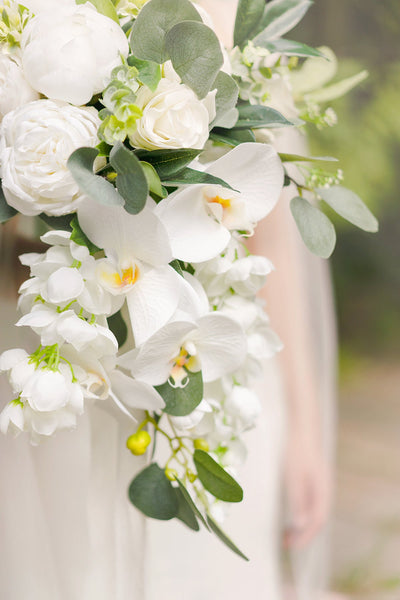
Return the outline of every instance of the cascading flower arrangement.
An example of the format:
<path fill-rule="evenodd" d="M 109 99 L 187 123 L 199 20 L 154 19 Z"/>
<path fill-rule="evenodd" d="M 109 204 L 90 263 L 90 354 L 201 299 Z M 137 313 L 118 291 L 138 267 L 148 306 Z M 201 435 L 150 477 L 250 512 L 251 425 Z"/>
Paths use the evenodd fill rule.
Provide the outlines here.
<path fill-rule="evenodd" d="M 266 258 L 249 254 L 244 241 L 278 201 L 284 186 L 293 186 L 292 212 L 308 249 L 321 256 L 329 257 L 335 244 L 335 228 L 318 205 L 323 201 L 351 222 L 368 231 L 377 230 L 376 220 L 355 194 L 339 185 L 341 175 L 308 166 L 323 159 L 276 153 L 272 139 L 284 127 L 303 127 L 308 121 L 320 126 L 334 124 L 335 113 L 324 105 L 364 79 L 364 73 L 328 86 L 336 68 L 335 56 L 327 49 L 317 50 L 282 37 L 297 24 L 312 3 L 307 0 L 239 0 L 232 52 L 223 49 L 202 9 L 188 0 L 110 0 L 72 1 L 29 0 L 24 3 L 4 0 L 1 9 L 0 38 L 0 154 L 2 189 L 0 213 L 2 223 L 18 213 L 40 217 L 51 229 L 41 237 L 48 250 L 19 257 L 32 276 L 20 287 L 19 307 L 22 315 L 16 326 L 30 327 L 38 336 L 37 350 L 11 349 L 0 355 L 0 369 L 7 374 L 15 397 L 0 414 L 1 432 L 28 433 L 35 445 L 60 430 L 79 427 L 79 417 L 89 403 L 114 403 L 132 426 L 132 435 L 124 442 L 134 455 L 143 455 L 154 443 L 149 465 L 134 478 L 129 488 L 129 500 L 147 516 L 164 520 L 178 518 L 195 531 L 202 525 L 217 535 L 232 550 L 246 558 L 220 528 L 220 507 L 242 500 L 243 490 L 235 478 L 247 452 L 242 434 L 254 426 L 261 407 L 252 387 L 264 361 L 282 348 L 256 295 L 274 266 Z M 170 452 L 160 465 L 154 459 L 155 440 L 164 437 Z M 287 164 L 297 164 L 295 175 Z"/>

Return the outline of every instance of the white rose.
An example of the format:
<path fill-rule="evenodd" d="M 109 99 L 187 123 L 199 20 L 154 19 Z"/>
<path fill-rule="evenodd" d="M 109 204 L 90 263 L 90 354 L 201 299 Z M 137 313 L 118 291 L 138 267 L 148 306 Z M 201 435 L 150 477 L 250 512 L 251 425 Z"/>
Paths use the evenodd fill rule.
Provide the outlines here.
<path fill-rule="evenodd" d="M 137 122 L 137 129 L 129 138 L 132 145 L 138 147 L 152 150 L 162 148 L 202 148 L 209 137 L 209 123 L 215 118 L 215 98 L 216 90 L 209 93 L 203 100 L 199 100 L 194 92 L 187 85 L 180 83 L 179 78 L 167 63 L 165 69 L 165 76 L 161 80 L 155 92 L 151 92 L 145 85 L 138 91 L 136 103 L 143 111 L 143 115 Z"/>
<path fill-rule="evenodd" d="M 4 194 L 9 205 L 26 215 L 36 215 L 43 212 L 49 215 L 61 215 L 73 212 L 82 198 L 82 194 L 67 168 L 67 160 L 73 151 L 82 146 L 94 146 L 97 142 L 97 131 L 100 121 L 94 108 L 80 108 L 58 102 L 47 100 L 37 100 L 6 114 L 0 128 L 0 158 L 2 183 Z"/>
<path fill-rule="evenodd" d="M 35 15 L 45 10 L 54 9 L 54 0 L 24 0 L 22 4 L 31 11 Z M 57 0 L 57 9 L 62 5 L 75 6 L 75 0 Z"/>
<path fill-rule="evenodd" d="M 0 121 L 9 112 L 39 98 L 39 94 L 30 86 L 25 77 L 22 68 L 8 55 L 0 54 Z"/>
<path fill-rule="evenodd" d="M 119 25 L 109 18 L 99 13 L 90 3 L 77 6 L 64 4 L 41 12 L 29 22 L 24 30 L 21 42 L 22 54 L 22 62 L 26 77 L 33 88 L 51 99 L 63 100 L 76 105 L 82 105 L 88 102 L 94 94 L 101 92 L 106 86 L 112 69 L 121 63 L 121 55 L 128 56 L 129 48 L 125 34 Z"/>

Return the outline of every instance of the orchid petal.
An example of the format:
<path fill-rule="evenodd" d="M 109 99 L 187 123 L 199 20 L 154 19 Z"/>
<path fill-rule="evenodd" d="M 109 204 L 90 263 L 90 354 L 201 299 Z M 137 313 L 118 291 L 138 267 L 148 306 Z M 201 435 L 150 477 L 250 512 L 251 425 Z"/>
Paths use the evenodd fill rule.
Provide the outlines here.
<path fill-rule="evenodd" d="M 134 379 L 115 369 L 110 375 L 111 382 L 114 393 L 122 403 L 127 405 L 128 407 L 152 411 L 160 410 L 165 407 L 165 402 L 155 389 L 151 386 L 143 382 Z"/>
<path fill-rule="evenodd" d="M 75 299 L 81 294 L 84 288 L 84 282 L 81 275 L 77 269 L 68 267 L 62 267 L 50 275 L 43 295 L 46 300 L 56 305 L 63 302 Z"/>

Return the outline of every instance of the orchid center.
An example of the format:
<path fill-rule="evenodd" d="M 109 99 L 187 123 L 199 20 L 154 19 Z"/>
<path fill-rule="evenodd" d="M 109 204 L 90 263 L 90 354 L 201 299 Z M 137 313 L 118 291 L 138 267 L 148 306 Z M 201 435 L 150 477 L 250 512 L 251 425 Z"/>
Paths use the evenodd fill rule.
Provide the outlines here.
<path fill-rule="evenodd" d="M 193 372 L 198 370 L 198 358 L 194 355 L 195 349 L 191 349 L 192 354 L 189 354 L 188 350 L 182 345 L 178 355 L 173 358 L 172 363 L 172 367 L 170 373 L 170 382 L 173 387 L 185 387 L 188 382 L 188 372 Z"/>
<path fill-rule="evenodd" d="M 246 208 L 244 200 L 239 193 L 219 185 L 205 186 L 202 191 L 204 200 L 206 204 L 209 214 L 217 221 L 229 229 L 248 229 L 242 225 L 247 225 Z"/>
<path fill-rule="evenodd" d="M 114 295 L 128 292 L 131 287 L 136 283 L 140 276 L 141 271 L 139 265 L 133 261 L 128 264 L 124 264 L 119 267 L 107 259 L 103 261 L 99 261 L 99 268 L 98 272 L 100 280 L 103 286 Z"/>

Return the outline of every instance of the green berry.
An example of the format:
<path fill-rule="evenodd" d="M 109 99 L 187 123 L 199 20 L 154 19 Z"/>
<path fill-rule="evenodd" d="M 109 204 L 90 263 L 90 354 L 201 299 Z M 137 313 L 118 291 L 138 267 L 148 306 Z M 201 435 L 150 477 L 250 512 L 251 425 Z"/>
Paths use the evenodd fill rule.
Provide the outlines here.
<path fill-rule="evenodd" d="M 136 433 L 131 435 L 127 440 L 126 445 L 129 450 L 135 455 L 140 456 L 138 455 L 143 455 L 146 451 L 151 441 L 151 437 L 149 433 L 145 430 L 141 430 Z"/>
<path fill-rule="evenodd" d="M 209 445 L 207 441 L 203 438 L 198 438 L 194 440 L 193 441 L 193 445 L 195 449 L 200 450 L 207 452 L 209 451 Z"/>

